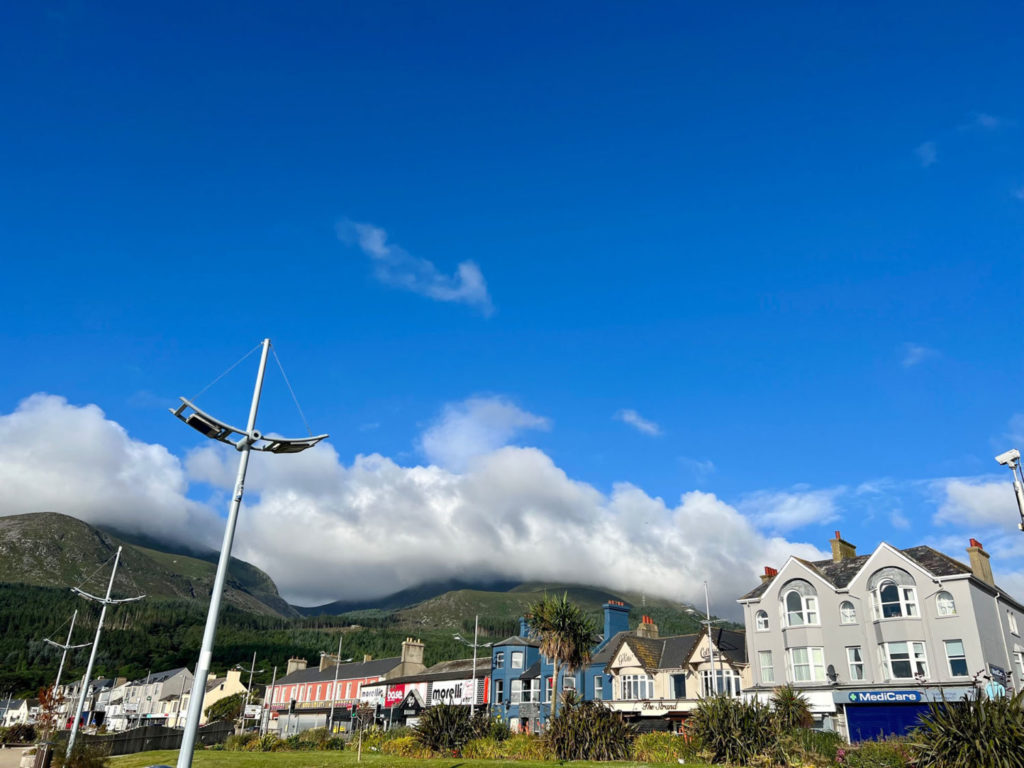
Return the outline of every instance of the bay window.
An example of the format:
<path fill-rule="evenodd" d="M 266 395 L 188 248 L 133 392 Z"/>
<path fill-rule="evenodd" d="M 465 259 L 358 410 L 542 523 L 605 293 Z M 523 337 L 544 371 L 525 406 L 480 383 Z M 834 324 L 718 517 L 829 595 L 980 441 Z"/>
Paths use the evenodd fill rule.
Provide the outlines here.
<path fill-rule="evenodd" d="M 741 680 L 739 674 L 731 669 L 719 668 L 715 670 L 705 669 L 701 672 L 702 696 L 725 695 L 731 697 L 739 697 L 741 693 Z"/>
<path fill-rule="evenodd" d="M 654 682 L 650 676 L 644 675 L 624 675 L 621 679 L 621 699 L 628 700 L 650 699 L 653 698 L 654 692 L 653 688 Z"/>

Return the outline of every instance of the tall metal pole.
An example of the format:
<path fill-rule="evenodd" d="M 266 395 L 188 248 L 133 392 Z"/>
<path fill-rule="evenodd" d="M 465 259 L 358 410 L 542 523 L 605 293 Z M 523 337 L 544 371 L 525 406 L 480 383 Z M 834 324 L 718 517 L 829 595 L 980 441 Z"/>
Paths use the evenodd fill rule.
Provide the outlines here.
<path fill-rule="evenodd" d="M 715 646 L 712 634 L 712 622 L 710 614 L 708 584 L 705 579 L 704 587 L 706 602 L 706 611 L 708 638 L 710 653 L 710 658 L 712 677 L 712 688 L 715 695 L 718 695 L 718 683 L 715 659 Z"/>
<path fill-rule="evenodd" d="M 252 663 L 249 672 L 249 678 L 247 692 L 246 690 L 245 703 L 242 713 L 242 731 L 245 731 L 246 712 L 251 698 L 252 682 L 253 676 L 255 669 L 256 655 L 256 651 L 254 651 Z"/>
<path fill-rule="evenodd" d="M 111 593 L 118 566 L 122 548 L 118 547 L 112 571 L 98 621 L 97 627 L 79 697 L 66 751 L 66 757 L 70 758 L 79 728 L 79 721 L 83 712 L 87 692 L 90 682 L 107 607 L 111 602 Z"/>
<path fill-rule="evenodd" d="M 338 679 L 340 672 L 340 659 L 342 650 L 343 632 L 339 627 L 339 639 L 338 650 L 336 660 L 336 666 L 332 692 L 328 726 L 329 732 L 334 733 L 333 720 L 335 705 L 335 701 L 337 698 L 337 691 Z"/>
<path fill-rule="evenodd" d="M 197 664 L 181 745 L 176 768 L 191 768 L 193 753 L 201 713 L 204 690 L 211 663 L 221 601 L 228 568 L 238 514 L 243 495 L 245 478 L 251 447 L 250 440 L 244 440 L 240 448 L 240 456 L 236 482 L 226 525 L 199 657 Z M 270 344 L 269 338 L 264 340 L 246 431 L 249 438 L 253 435 Z"/>
<path fill-rule="evenodd" d="M 264 716 L 261 720 L 260 735 L 265 735 L 269 728 L 270 711 L 270 706 L 273 702 L 273 697 L 275 694 L 277 668 L 276 664 L 273 669 L 272 681 L 269 693 L 265 696 L 264 707 L 265 711 Z M 270 701 L 266 701 L 269 696 Z"/>
<path fill-rule="evenodd" d="M 471 718 L 475 715 L 475 704 L 477 697 L 477 683 L 476 674 L 477 652 L 478 640 L 479 616 L 476 614 L 475 621 L 473 652 L 472 675 L 472 691 L 471 710 L 470 714 Z"/>
<path fill-rule="evenodd" d="M 61 660 L 54 685 L 54 691 L 59 688 L 62 674 L 65 663 L 68 650 L 71 646 L 71 639 L 78 611 L 75 608 L 72 618 L 66 641 L 64 645 Z"/>

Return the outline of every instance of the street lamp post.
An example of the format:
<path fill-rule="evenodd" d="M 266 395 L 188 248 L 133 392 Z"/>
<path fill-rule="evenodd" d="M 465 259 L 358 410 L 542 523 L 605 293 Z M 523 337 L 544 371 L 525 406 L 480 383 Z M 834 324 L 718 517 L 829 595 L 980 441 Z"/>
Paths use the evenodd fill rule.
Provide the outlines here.
<path fill-rule="evenodd" d="M 255 673 L 262 673 L 266 670 L 255 670 L 256 657 L 256 653 L 254 650 L 252 667 L 247 670 L 239 664 L 235 667 L 241 671 L 249 673 L 249 680 L 242 712 L 241 725 L 241 729 L 244 734 L 245 730 L 246 712 L 248 707 L 251 695 L 253 675 Z"/>
<path fill-rule="evenodd" d="M 1021 455 L 1018 449 L 1012 449 L 1002 454 L 998 455 L 995 459 L 999 464 L 1006 466 L 1010 469 L 1013 476 L 1013 486 L 1021 521 L 1018 525 L 1019 530 L 1024 531 L 1024 468 L 1022 468 L 1020 463 Z"/>
<path fill-rule="evenodd" d="M 242 430 L 221 421 L 197 408 L 191 401 L 181 397 L 182 403 L 172 414 L 207 437 L 232 445 L 240 452 L 239 464 L 214 582 L 211 592 L 210 604 L 192 689 L 176 768 L 190 768 L 200 719 L 205 685 L 210 669 L 220 607 L 229 564 L 236 525 L 244 490 L 244 484 L 250 453 L 252 449 L 274 453 L 297 453 L 312 447 L 328 436 L 326 434 L 297 439 L 265 438 L 255 427 L 270 344 L 270 339 L 263 339 L 262 350 L 246 428 Z"/>
<path fill-rule="evenodd" d="M 44 638 L 44 642 L 54 647 L 62 650 L 62 656 L 53 688 L 55 693 L 59 687 L 68 651 L 87 647 L 91 643 L 75 644 L 71 644 L 71 639 L 78 612 L 77 609 L 73 612 L 66 642 L 64 644 L 60 644 L 48 638 Z"/>
<path fill-rule="evenodd" d="M 260 736 L 263 737 L 269 728 L 270 708 L 272 701 L 267 699 L 275 695 L 277 668 L 276 664 L 273 668 L 272 681 L 269 691 L 264 697 L 263 714 L 260 723 Z"/>
<path fill-rule="evenodd" d="M 715 652 L 715 645 L 712 633 L 712 624 L 716 621 L 711 618 L 710 611 L 708 584 L 705 579 L 704 588 L 706 605 L 705 618 L 701 623 L 705 625 L 707 629 L 709 648 L 709 656 L 711 667 L 712 689 L 715 694 L 719 694 Z M 696 615 L 700 615 L 700 612 L 692 608 L 688 608 L 686 612 Z"/>
<path fill-rule="evenodd" d="M 339 639 L 338 650 L 336 660 L 335 673 L 334 680 L 332 684 L 331 701 L 328 723 L 328 728 L 331 733 L 334 732 L 333 720 L 335 708 L 335 701 L 338 697 L 337 694 L 338 680 L 340 672 L 342 645 L 344 633 L 339 628 Z M 353 658 L 349 658 L 344 661 L 349 662 Z"/>
<path fill-rule="evenodd" d="M 472 695 L 470 716 L 472 717 L 475 713 L 475 705 L 477 697 L 477 681 L 476 677 L 477 655 L 478 648 L 491 647 L 493 643 L 486 643 L 482 644 L 478 643 L 479 621 L 479 616 L 475 616 L 474 633 L 474 639 L 472 643 L 465 639 L 459 634 L 453 636 L 456 640 L 473 649 L 472 678 L 473 691 Z"/>
<path fill-rule="evenodd" d="M 66 757 L 70 758 L 76 738 L 95 661 L 106 611 L 108 606 L 142 599 L 145 595 L 123 599 L 111 599 L 112 589 L 123 547 L 118 547 L 105 597 L 101 598 L 85 592 L 78 588 L 71 590 L 83 597 L 101 603 L 101 609 L 86 671 L 82 681 L 82 685 L 67 745 Z"/>

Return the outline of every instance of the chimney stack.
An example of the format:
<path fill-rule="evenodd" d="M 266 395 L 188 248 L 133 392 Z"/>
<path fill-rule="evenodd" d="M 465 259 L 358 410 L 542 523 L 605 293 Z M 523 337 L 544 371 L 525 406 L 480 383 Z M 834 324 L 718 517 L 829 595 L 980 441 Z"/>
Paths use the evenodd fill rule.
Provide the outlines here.
<path fill-rule="evenodd" d="M 830 540 L 832 551 L 832 558 L 834 562 L 839 562 L 856 557 L 856 547 L 841 538 L 840 531 L 836 530 L 834 539 Z"/>
<path fill-rule="evenodd" d="M 970 546 L 966 550 L 969 555 L 971 568 L 972 572 L 975 577 L 991 586 L 995 586 L 994 578 L 991 567 L 989 554 L 985 552 L 981 543 L 972 537 L 969 541 Z"/>
<path fill-rule="evenodd" d="M 401 662 L 410 664 L 423 665 L 424 645 L 421 640 L 408 637 L 402 644 Z"/>
<path fill-rule="evenodd" d="M 645 615 L 641 618 L 641 622 L 636 631 L 637 636 L 642 638 L 657 639 L 659 635 L 659 631 L 658 627 L 649 616 Z"/>
<path fill-rule="evenodd" d="M 519 617 L 519 636 L 524 638 L 529 637 L 529 629 L 527 621 L 525 617 Z"/>
<path fill-rule="evenodd" d="M 604 613 L 604 643 L 610 642 L 611 638 L 620 632 L 624 632 L 629 630 L 629 614 L 630 606 L 621 601 L 615 600 L 610 600 L 602 606 Z"/>
<path fill-rule="evenodd" d="M 768 582 L 775 577 L 778 573 L 777 569 L 765 565 L 764 572 L 760 578 L 762 583 Z"/>
<path fill-rule="evenodd" d="M 307 660 L 301 658 L 293 657 L 288 660 L 286 671 L 286 676 L 298 671 L 305 670 L 308 664 Z"/>
<path fill-rule="evenodd" d="M 371 654 L 364 654 L 363 661 L 363 663 L 371 662 L 373 658 Z"/>

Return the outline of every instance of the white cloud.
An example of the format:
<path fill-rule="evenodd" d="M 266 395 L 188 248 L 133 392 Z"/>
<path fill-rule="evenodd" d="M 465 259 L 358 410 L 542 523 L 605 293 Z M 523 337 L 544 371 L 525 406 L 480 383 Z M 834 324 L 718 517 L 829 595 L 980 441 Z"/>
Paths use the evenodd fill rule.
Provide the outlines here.
<path fill-rule="evenodd" d="M 686 457 L 679 457 L 680 463 L 690 469 L 698 482 L 702 481 L 715 472 L 716 467 L 712 460 L 699 460 Z"/>
<path fill-rule="evenodd" d="M 935 522 L 941 524 L 952 524 L 959 527 L 970 526 L 992 526 L 1007 531 L 1015 530 L 1020 518 L 1012 486 L 1008 479 L 998 480 L 990 476 L 975 478 L 950 478 L 934 481 L 932 486 L 941 499 L 934 518 Z"/>
<path fill-rule="evenodd" d="M 914 150 L 922 166 L 926 168 L 934 164 L 937 160 L 937 143 L 934 141 L 926 141 L 917 146 Z"/>
<path fill-rule="evenodd" d="M 0 415 L 0 515 L 50 511 L 71 515 L 88 522 L 199 545 L 213 544 L 217 539 L 217 518 L 209 509 L 185 497 L 189 485 L 180 460 L 163 447 L 132 439 L 120 425 L 106 418 L 102 410 L 95 405 L 77 406 L 69 404 L 65 398 L 41 393 L 23 400 L 13 413 Z"/>
<path fill-rule="evenodd" d="M 890 524 L 897 529 L 906 530 L 910 528 L 910 520 L 899 510 L 892 510 L 890 514 Z"/>
<path fill-rule="evenodd" d="M 712 494 L 689 491 L 673 506 L 629 483 L 616 484 L 609 495 L 571 478 L 539 449 L 507 446 L 483 452 L 460 473 L 437 466 L 402 466 L 381 455 L 359 456 L 347 467 L 329 443 L 298 455 L 252 455 L 234 553 L 266 570 L 289 600 L 310 604 L 342 598 L 371 598 L 430 580 L 472 576 L 580 582 L 698 602 L 704 578 L 712 584 L 716 613 L 737 616 L 735 598 L 758 583 L 757 574 L 764 565 L 781 565 L 790 554 L 818 560 L 825 555 L 813 546 L 763 534 L 745 515 Z M 208 483 L 225 496 L 234 484 L 237 451 L 205 440 L 181 462 L 163 447 L 135 440 L 94 406 L 74 407 L 58 396 L 36 395 L 23 402 L 14 413 L 0 416 L 0 487 L 4 488 L 0 515 L 49 510 L 195 544 L 219 542 L 224 523 L 206 506 L 185 498 L 189 483 Z M 505 433 L 548 423 L 497 398 L 475 398 L 452 408 L 453 419 L 442 418 L 439 424 L 460 423 L 467 414 L 498 413 L 483 422 L 505 424 Z"/>
<path fill-rule="evenodd" d="M 825 523 L 837 518 L 838 514 L 836 498 L 847 490 L 842 486 L 830 489 L 809 490 L 804 486 L 796 486 L 792 491 L 761 491 L 745 496 L 740 505 L 740 509 L 761 527 L 768 530 L 785 531 L 811 524 Z"/>
<path fill-rule="evenodd" d="M 633 427 L 641 432 L 653 436 L 661 435 L 661 429 L 658 424 L 650 420 L 644 418 L 636 411 L 632 409 L 624 409 L 617 412 L 614 416 L 615 419 L 623 422 Z"/>
<path fill-rule="evenodd" d="M 929 359 L 936 357 L 938 354 L 937 350 L 928 347 L 923 345 L 910 342 L 903 344 L 903 356 L 901 362 L 902 367 L 907 368 L 913 367 Z"/>
<path fill-rule="evenodd" d="M 494 309 L 483 275 L 476 263 L 470 260 L 463 261 L 458 264 L 455 275 L 442 274 L 431 261 L 413 256 L 400 246 L 390 243 L 385 230 L 368 223 L 354 222 L 346 219 L 337 225 L 338 238 L 347 244 L 358 246 L 373 262 L 377 279 L 384 283 L 405 289 L 439 301 L 463 303 L 478 308 L 485 316 L 492 314 Z"/>
<path fill-rule="evenodd" d="M 462 402 L 447 404 L 438 420 L 425 431 L 420 440 L 420 449 L 428 460 L 443 467 L 459 471 L 465 469 L 474 458 L 491 452 L 506 445 L 525 430 L 548 430 L 551 423 L 546 419 L 523 410 L 505 398 L 494 396 L 469 398 Z"/>

